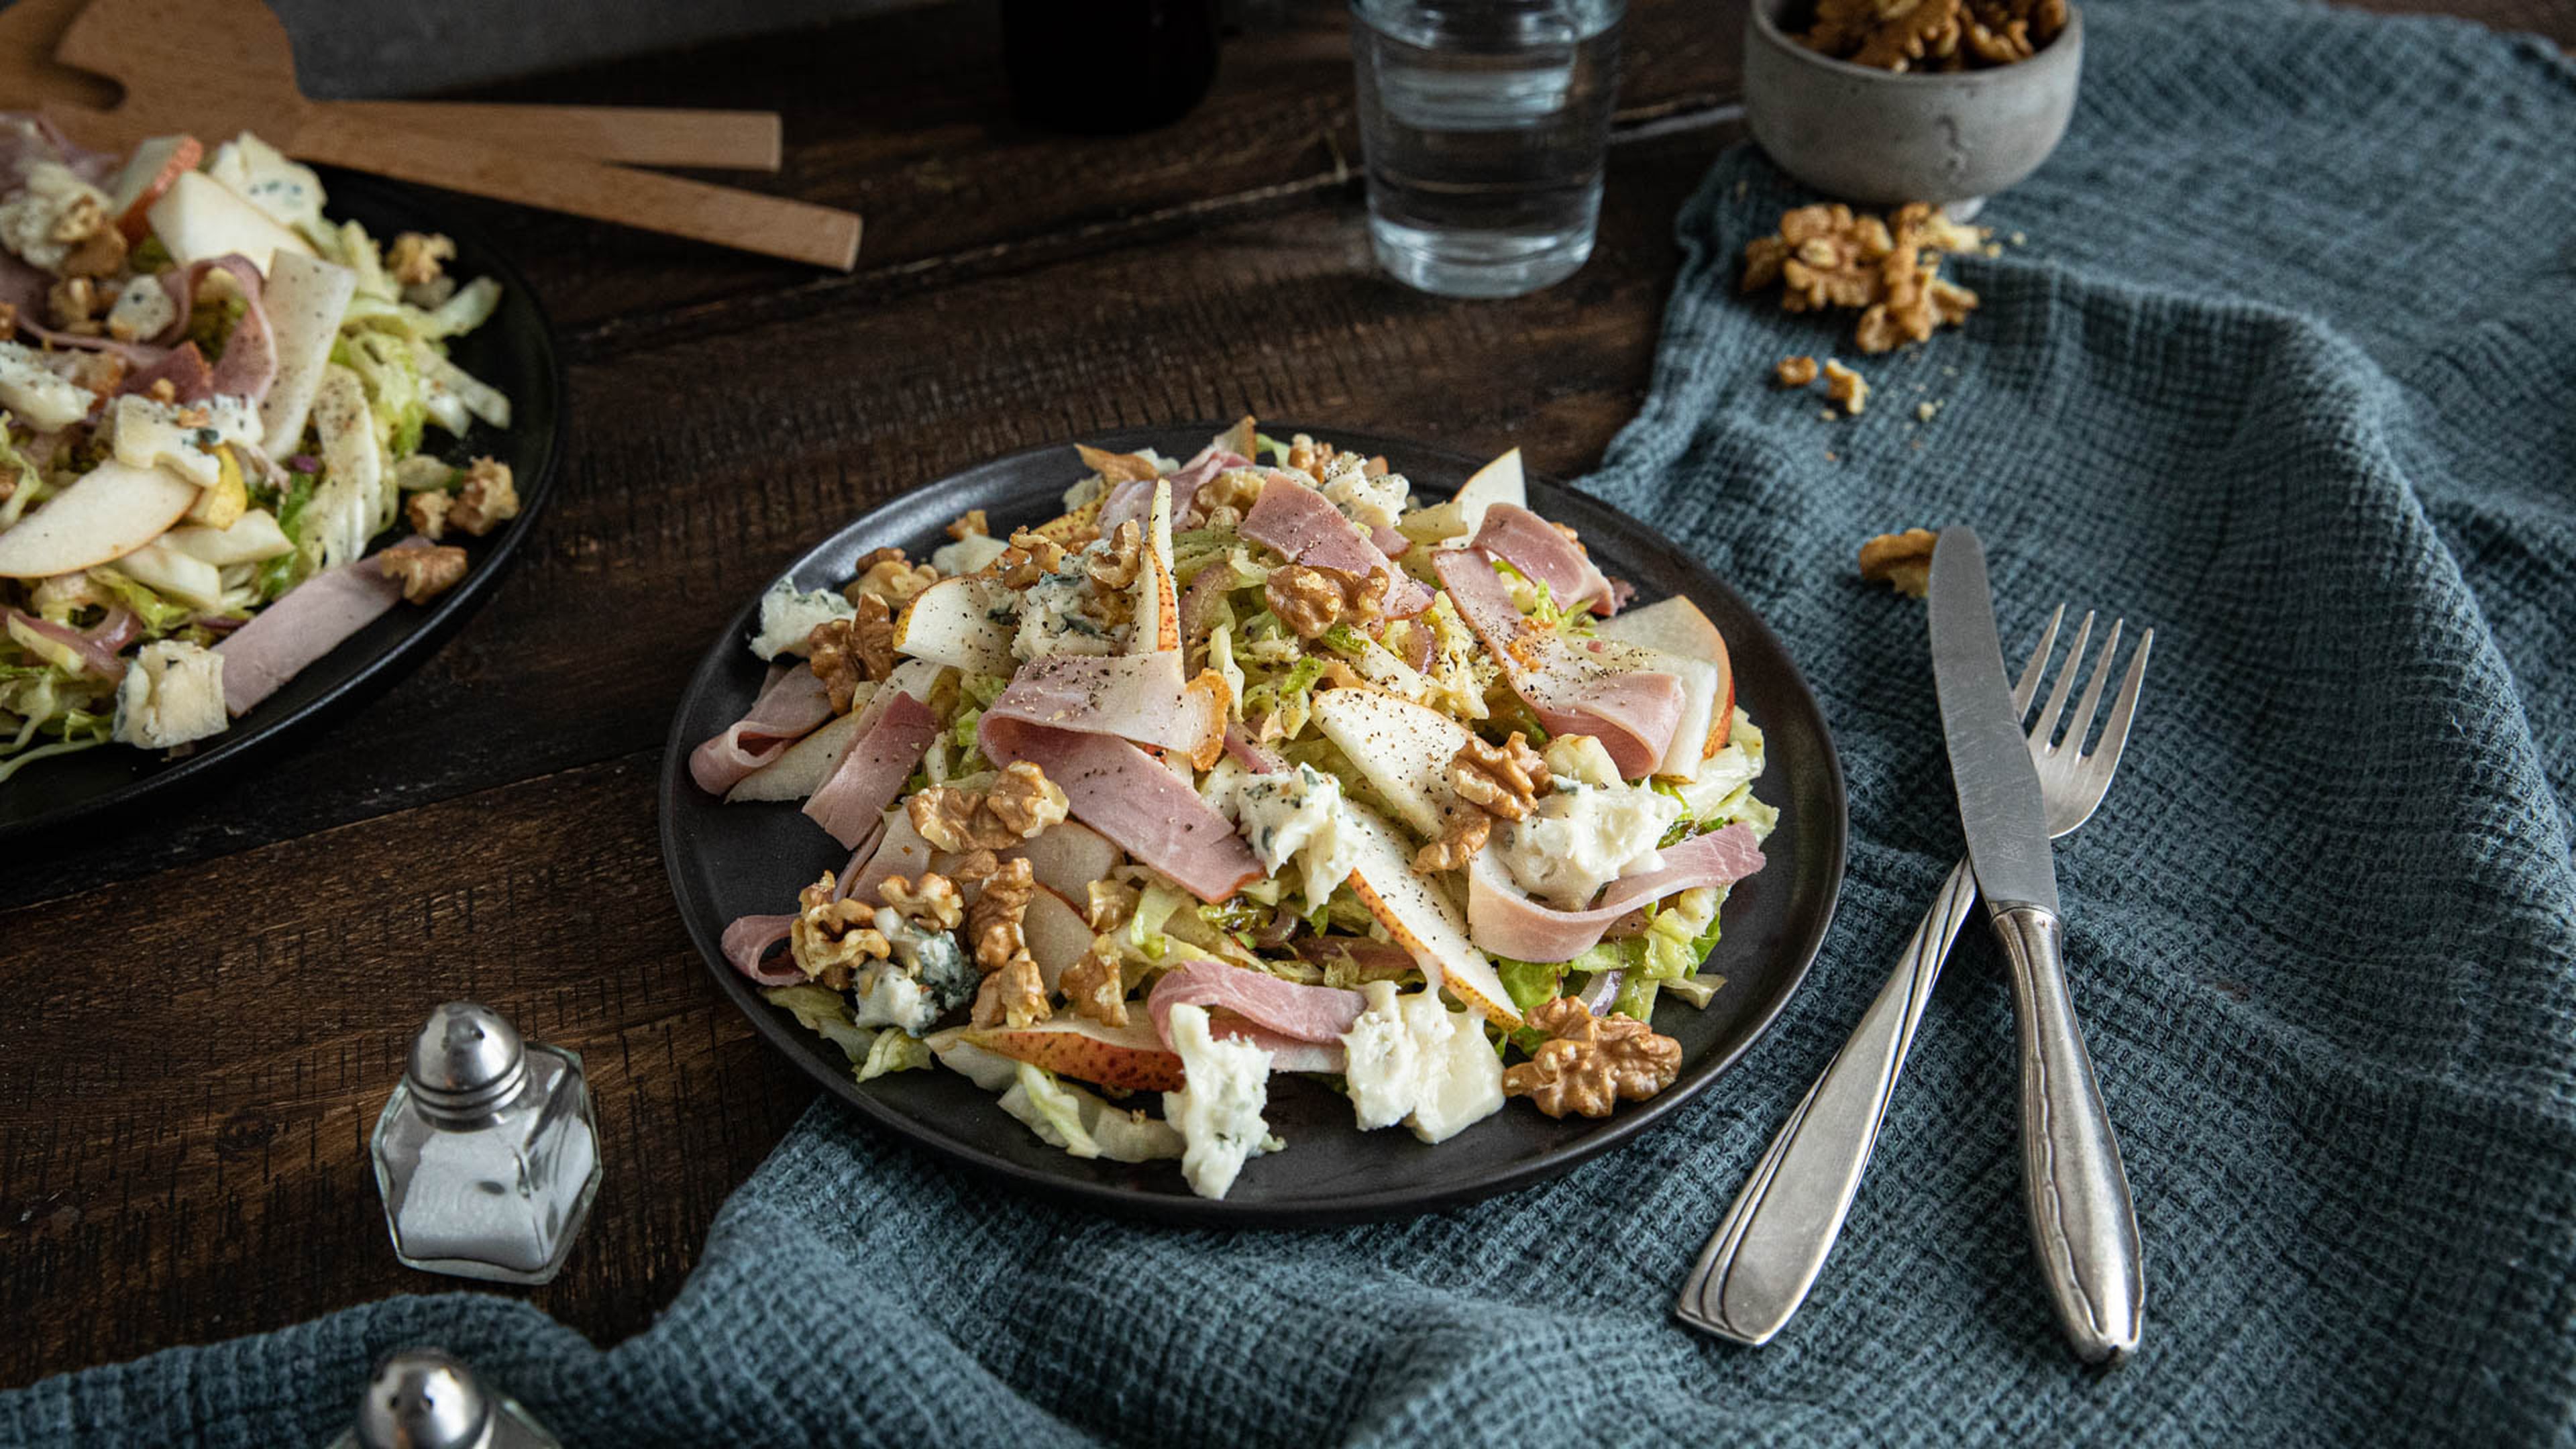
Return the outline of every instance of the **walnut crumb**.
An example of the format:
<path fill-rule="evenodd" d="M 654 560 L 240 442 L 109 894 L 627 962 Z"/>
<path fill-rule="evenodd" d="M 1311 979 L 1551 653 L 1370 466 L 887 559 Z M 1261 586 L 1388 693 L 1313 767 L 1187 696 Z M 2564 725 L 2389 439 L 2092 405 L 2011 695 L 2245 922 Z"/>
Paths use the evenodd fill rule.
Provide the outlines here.
<path fill-rule="evenodd" d="M 426 285 L 438 280 L 444 274 L 444 263 L 457 255 L 455 242 L 445 235 L 404 232 L 397 236 L 385 257 L 387 270 L 395 281 L 405 286 Z"/>
<path fill-rule="evenodd" d="M 447 517 L 454 501 L 444 490 L 427 490 L 411 494 L 405 502 L 406 517 L 414 531 L 434 542 L 445 536 Z"/>
<path fill-rule="evenodd" d="M 1063 972 L 1059 984 L 1072 1007 L 1081 1015 L 1108 1026 L 1124 1026 L 1129 1023 L 1120 953 L 1113 937 L 1104 933 L 1095 936 L 1090 948 Z"/>
<path fill-rule="evenodd" d="M 1527 1023 L 1550 1037 L 1528 1060 L 1505 1069 L 1503 1087 L 1506 1096 L 1527 1096 L 1540 1111 L 1560 1119 L 1570 1113 L 1593 1118 L 1609 1116 L 1617 1100 L 1644 1101 L 1670 1085 L 1677 1075 L 1681 1052 L 1676 1039 L 1655 1033 L 1646 1023 L 1622 1015 L 1594 1016 L 1579 999 L 1558 996 L 1531 1010 Z"/>
<path fill-rule="evenodd" d="M 1778 383 L 1784 387 L 1803 388 L 1813 383 L 1818 375 L 1818 364 L 1812 356 L 1800 355 L 1782 359 L 1777 365 L 1775 373 Z"/>
<path fill-rule="evenodd" d="M 1902 532 L 1877 535 L 1860 546 L 1858 568 L 1864 580 L 1886 583 L 1900 593 L 1919 598 L 1928 594 L 1929 567 L 1937 536 L 1931 529 L 1915 528 Z"/>
<path fill-rule="evenodd" d="M 1864 411 L 1870 387 L 1861 374 L 1829 358 L 1823 365 L 1823 374 L 1826 381 L 1828 397 L 1843 406 L 1847 414 L 1856 416 Z"/>
<path fill-rule="evenodd" d="M 425 603 L 443 593 L 462 579 L 467 570 L 467 557 L 463 548 L 452 546 L 390 549 L 377 556 L 378 566 L 383 575 L 402 581 L 402 597 L 414 604 Z"/>

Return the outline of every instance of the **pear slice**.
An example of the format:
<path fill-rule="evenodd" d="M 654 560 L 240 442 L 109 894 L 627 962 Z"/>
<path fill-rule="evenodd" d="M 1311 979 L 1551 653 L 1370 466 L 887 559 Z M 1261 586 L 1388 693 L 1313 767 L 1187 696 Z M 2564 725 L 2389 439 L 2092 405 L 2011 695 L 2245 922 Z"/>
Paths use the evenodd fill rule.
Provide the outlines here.
<path fill-rule="evenodd" d="M 1058 892 L 1041 886 L 1034 890 L 1023 915 L 1022 930 L 1030 955 L 1037 964 L 1047 991 L 1056 992 L 1061 975 L 1089 949 L 1094 935 L 1080 912 Z"/>
<path fill-rule="evenodd" d="M 1138 1091 L 1179 1091 L 1185 1086 L 1181 1056 L 1162 1045 L 1148 1022 L 1134 1021 L 1125 1027 L 1109 1027 L 1084 1018 L 1067 1016 L 1017 1029 L 1005 1027 L 967 1028 L 956 1034 L 955 1041 L 1099 1085 Z"/>
<path fill-rule="evenodd" d="M 1432 984 L 1494 1022 L 1512 1028 L 1523 1021 L 1490 960 L 1472 942 L 1458 906 L 1437 887 L 1413 871 L 1409 851 L 1391 826 L 1365 807 L 1351 803 L 1338 823 L 1353 847 L 1354 859 L 1349 883 L 1355 895 L 1387 929 L 1391 938 L 1411 952 Z"/>
<path fill-rule="evenodd" d="M 1011 648 L 1013 627 L 992 615 L 1005 608 L 1007 594 L 995 580 L 965 577 L 940 580 L 919 593 L 896 621 L 892 643 L 896 651 L 911 657 L 984 675 L 1009 676 L 1017 667 Z"/>
<path fill-rule="evenodd" d="M 1087 901 L 1089 884 L 1105 878 L 1124 853 L 1105 837 L 1078 822 L 1067 820 L 1050 826 L 1024 844 L 1002 852 L 1000 859 L 1029 858 L 1038 884 L 1076 903 Z"/>
<path fill-rule="evenodd" d="M 1497 502 L 1527 506 L 1526 484 L 1520 451 L 1516 446 L 1480 469 L 1447 501 L 1412 512 L 1399 521 L 1398 531 L 1419 544 L 1470 540 L 1482 526 L 1486 511 Z"/>
<path fill-rule="evenodd" d="M 314 250 L 304 239 L 218 181 L 197 170 L 178 173 L 164 193 L 146 209 L 149 225 L 177 262 L 184 265 L 229 254 L 243 255 L 265 276 L 279 250 L 311 256 Z"/>
<path fill-rule="evenodd" d="M 1168 479 L 1158 479 L 1146 521 L 1142 566 L 1135 585 L 1135 624 L 1128 652 L 1143 653 L 1177 650 L 1180 646 L 1177 594 L 1172 568 L 1172 496 Z"/>
<path fill-rule="evenodd" d="M 1729 652 L 1721 632 L 1691 600 L 1678 596 L 1613 616 L 1598 625 L 1599 636 L 1646 647 L 1687 660 L 1705 661 L 1715 670 L 1703 757 L 1714 755 L 1727 744 L 1734 711 L 1735 688 Z"/>
<path fill-rule="evenodd" d="M 152 541 L 179 520 L 197 500 L 197 486 L 160 468 L 131 466 L 111 459 L 96 467 L 0 535 L 0 577 L 45 578 L 115 560 Z"/>
<path fill-rule="evenodd" d="M 775 760 L 745 776 L 724 796 L 727 803 L 766 801 L 800 801 L 810 797 L 838 765 L 853 739 L 859 734 L 860 714 L 855 707 L 851 713 L 838 716 L 794 743 Z"/>
<path fill-rule="evenodd" d="M 146 212 L 182 174 L 195 170 L 204 153 L 202 143 L 188 134 L 150 137 L 138 145 L 117 179 L 106 210 L 129 243 L 141 242 L 149 228 Z"/>
<path fill-rule="evenodd" d="M 1446 780 L 1448 764 L 1468 741 L 1468 730 L 1440 712 L 1373 689 L 1335 689 L 1313 696 L 1312 719 L 1411 828 L 1424 836 L 1441 833 L 1443 808 L 1453 797 Z"/>

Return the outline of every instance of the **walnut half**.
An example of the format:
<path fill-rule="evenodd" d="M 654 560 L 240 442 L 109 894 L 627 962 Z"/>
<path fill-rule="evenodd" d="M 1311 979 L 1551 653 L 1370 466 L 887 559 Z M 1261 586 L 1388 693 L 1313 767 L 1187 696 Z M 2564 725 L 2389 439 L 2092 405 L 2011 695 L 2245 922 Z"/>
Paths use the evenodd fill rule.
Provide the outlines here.
<path fill-rule="evenodd" d="M 401 580 L 404 600 L 416 604 L 425 603 L 445 592 L 464 577 L 469 563 L 465 551 L 457 546 L 432 546 L 428 547 L 390 549 L 376 556 L 379 570 L 388 577 Z"/>
<path fill-rule="evenodd" d="M 1647 1024 L 1625 1016 L 1594 1016 L 1579 999 L 1558 997 L 1541 1004 L 1529 1014 L 1528 1023 L 1550 1037 L 1528 1060 L 1504 1071 L 1504 1095 L 1528 1097 L 1539 1110 L 1557 1119 L 1571 1113 L 1594 1118 L 1609 1116 L 1617 1100 L 1643 1101 L 1656 1095 L 1676 1078 L 1681 1057 L 1677 1040 L 1653 1032 Z"/>
<path fill-rule="evenodd" d="M 1267 606 L 1301 638 L 1315 638 L 1344 620 L 1365 621 L 1377 616 L 1385 588 L 1379 574 L 1358 575 L 1341 570 L 1290 563 L 1271 572 L 1263 587 Z"/>
<path fill-rule="evenodd" d="M 1540 790 L 1548 789 L 1551 779 L 1548 766 L 1521 731 L 1514 731 L 1504 745 L 1495 745 L 1471 734 L 1448 765 L 1447 780 L 1459 796 L 1498 818 L 1513 821 L 1525 819 Z"/>
<path fill-rule="evenodd" d="M 906 801 L 906 811 L 914 827 L 936 849 L 953 852 L 1009 849 L 1067 818 L 1070 806 L 1061 788 L 1055 785 L 1033 761 L 1019 761 L 1004 769 L 989 788 L 981 792 L 947 785 L 918 791 Z"/>

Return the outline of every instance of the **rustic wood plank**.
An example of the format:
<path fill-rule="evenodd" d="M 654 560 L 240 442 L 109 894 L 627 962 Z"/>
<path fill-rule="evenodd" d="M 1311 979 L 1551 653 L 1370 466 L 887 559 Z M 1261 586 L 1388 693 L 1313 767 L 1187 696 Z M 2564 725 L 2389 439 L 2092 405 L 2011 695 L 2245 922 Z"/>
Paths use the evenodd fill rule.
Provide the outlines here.
<path fill-rule="evenodd" d="M 779 176 L 717 179 L 861 211 L 868 223 L 858 275 L 846 277 L 458 197 L 457 210 L 507 237 L 555 317 L 578 330 L 632 314 L 657 314 L 676 304 L 787 295 L 805 306 L 849 292 L 875 296 L 890 284 L 964 260 L 988 267 L 1033 246 L 1045 260 L 1164 233 L 1174 218 L 1258 206 L 1344 185 L 1359 164 L 1346 5 L 1339 0 L 1294 0 L 1277 27 L 1228 39 L 1212 94 L 1182 123 L 1133 137 L 1083 138 L 1033 132 L 1012 124 L 1000 67 L 997 7 L 988 1 L 900 10 L 786 38 L 769 37 L 474 93 L 476 98 L 646 104 L 670 102 L 674 74 L 686 75 L 690 104 L 776 108 L 785 116 L 786 162 Z M 1627 23 L 1620 112 L 1632 118 L 1661 116 L 1735 95 L 1743 0 L 1637 0 Z"/>
<path fill-rule="evenodd" d="M 511 577 L 459 636 L 376 703 L 259 769 L 110 839 L 71 838 L 0 878 L 0 905 L 22 903 L 500 783 L 656 747 L 688 670 L 720 626 L 787 560 L 864 508 L 999 452 L 1116 426 L 1253 411 L 1417 435 L 1473 450 L 1521 443 L 1541 469 L 1581 472 L 1641 398 L 1673 250 L 1670 218 L 1728 132 L 1675 133 L 1615 154 L 1599 252 L 1577 279 L 1536 296 L 1499 304 L 1457 304 L 1417 295 L 1373 275 L 1360 214 L 1339 201 L 1180 239 L 1159 248 L 1112 252 L 866 308 L 837 308 L 575 368 L 573 464 Z"/>
<path fill-rule="evenodd" d="M 0 1240 L 0 1384 L 167 1345 L 271 1328 L 367 1298 L 455 1285 L 399 1266 L 388 1249 L 365 1146 L 420 1017 L 440 999 L 491 1002 L 533 1037 L 583 1052 L 600 1120 L 605 1174 L 592 1219 L 564 1274 L 534 1300 L 607 1340 L 638 1330 L 684 1277 L 714 1212 L 812 1096 L 808 1084 L 713 990 L 661 884 L 648 754 L 254 851 L 0 919 L 11 1008 L 0 1030 Z"/>

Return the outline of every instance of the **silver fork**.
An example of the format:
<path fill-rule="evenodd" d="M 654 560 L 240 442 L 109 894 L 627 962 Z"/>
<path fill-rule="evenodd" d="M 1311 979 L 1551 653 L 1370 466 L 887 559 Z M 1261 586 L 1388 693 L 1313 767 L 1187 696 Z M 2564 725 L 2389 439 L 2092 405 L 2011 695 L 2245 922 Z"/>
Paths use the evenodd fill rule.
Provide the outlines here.
<path fill-rule="evenodd" d="M 1684 1323 L 1753 1347 L 1768 1342 L 1803 1304 L 1847 1217 L 1915 1033 L 1952 943 L 1975 904 L 1975 878 L 1963 859 L 1921 922 L 1898 965 L 1845 1044 L 1789 1117 L 1696 1261 L 1675 1305 Z M 2090 819 L 2107 789 L 2125 746 L 2153 639 L 2152 629 L 2141 636 L 2098 742 L 2084 749 L 2119 645 L 2123 621 L 2113 620 L 2075 714 L 2061 740 L 2056 730 L 2089 644 L 2095 615 L 2087 612 L 2028 740 L 2042 785 L 2051 837 L 2065 836 Z M 2027 713 L 2047 666 L 2066 611 L 2058 607 L 2013 689 L 2016 705 Z"/>

